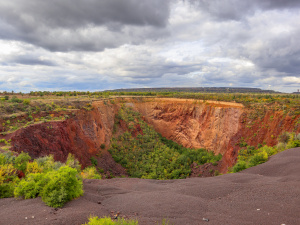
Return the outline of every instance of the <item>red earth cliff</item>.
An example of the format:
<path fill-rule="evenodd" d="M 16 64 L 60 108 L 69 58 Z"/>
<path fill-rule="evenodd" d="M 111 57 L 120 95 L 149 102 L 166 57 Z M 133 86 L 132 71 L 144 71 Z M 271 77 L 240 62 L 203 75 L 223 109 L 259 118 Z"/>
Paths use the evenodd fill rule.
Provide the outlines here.
<path fill-rule="evenodd" d="M 237 159 L 238 152 L 240 148 L 239 143 L 243 137 L 245 142 L 249 145 L 256 146 L 259 144 L 265 144 L 273 146 L 277 143 L 278 137 L 283 131 L 296 132 L 300 132 L 300 124 L 296 122 L 300 119 L 300 115 L 292 117 L 286 115 L 279 111 L 275 112 L 266 110 L 258 116 L 255 110 L 244 109 L 243 104 L 222 102 L 193 100 L 179 99 L 153 99 L 149 98 L 142 101 L 137 101 L 129 104 L 132 106 L 144 116 L 145 120 L 153 126 L 157 132 L 161 133 L 165 137 L 190 148 L 203 148 L 212 151 L 216 154 L 220 153 L 224 156 L 221 165 L 221 172 L 226 172 L 228 168 L 234 165 Z"/>
<path fill-rule="evenodd" d="M 56 121 L 37 124 L 32 125 L 14 132 L 11 136 L 11 142 L 12 146 L 11 150 L 18 152 L 28 152 L 31 157 L 35 158 L 52 154 L 55 160 L 65 162 L 69 153 L 72 153 L 79 160 L 83 167 L 85 167 L 91 164 L 91 157 L 101 156 L 98 159 L 98 165 L 105 170 L 109 170 L 117 174 L 125 174 L 124 169 L 118 164 L 116 164 L 110 155 L 106 150 L 110 143 L 114 121 L 115 114 L 118 110 L 117 105 L 108 104 L 104 104 L 104 102 L 97 102 L 93 104 L 93 110 L 80 110 L 74 113 L 77 114 L 71 118 L 64 121 Z"/>

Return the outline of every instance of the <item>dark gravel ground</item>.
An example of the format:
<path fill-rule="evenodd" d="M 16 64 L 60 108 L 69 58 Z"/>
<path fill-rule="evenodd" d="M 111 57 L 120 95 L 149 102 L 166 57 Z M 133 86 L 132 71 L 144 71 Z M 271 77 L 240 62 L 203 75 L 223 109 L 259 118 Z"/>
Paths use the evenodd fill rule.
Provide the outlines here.
<path fill-rule="evenodd" d="M 139 219 L 139 224 L 160 224 L 163 219 L 169 220 L 170 224 L 181 224 L 241 225 L 245 224 L 266 225 L 296 225 L 300 224 L 300 148 L 296 148 L 285 151 L 274 156 L 266 163 L 235 174 L 228 174 L 216 177 L 161 181 L 124 178 L 101 180 L 84 180 L 84 186 L 85 194 L 81 198 L 71 201 L 61 209 L 56 210 L 44 205 L 40 198 L 27 200 L 16 200 L 12 198 L 0 199 L 0 224 L 52 224 L 83 224 L 90 215 L 103 216 L 111 216 L 118 212 L 120 217 Z"/>

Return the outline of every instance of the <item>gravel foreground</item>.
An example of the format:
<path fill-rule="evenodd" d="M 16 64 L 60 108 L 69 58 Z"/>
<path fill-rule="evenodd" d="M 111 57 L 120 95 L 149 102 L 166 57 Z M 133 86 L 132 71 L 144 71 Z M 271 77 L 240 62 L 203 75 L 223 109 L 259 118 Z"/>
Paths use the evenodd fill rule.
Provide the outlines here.
<path fill-rule="evenodd" d="M 6 225 L 11 224 L 52 224 L 82 224 L 87 222 L 89 216 L 112 216 L 119 212 L 119 217 L 138 219 L 139 224 L 160 224 L 163 219 L 169 220 L 170 224 L 191 225 L 205 224 L 210 225 L 241 225 L 245 224 L 266 225 L 300 225 L 300 148 L 294 148 L 280 153 L 272 157 L 268 162 L 235 174 L 228 174 L 216 177 L 206 178 L 193 178 L 181 180 L 172 180 L 164 181 L 127 178 L 120 178 L 105 180 L 84 180 L 84 196 L 70 202 L 61 209 L 54 209 L 44 205 L 40 198 L 25 200 L 17 200 L 13 198 L 0 199 L 0 224 Z"/>

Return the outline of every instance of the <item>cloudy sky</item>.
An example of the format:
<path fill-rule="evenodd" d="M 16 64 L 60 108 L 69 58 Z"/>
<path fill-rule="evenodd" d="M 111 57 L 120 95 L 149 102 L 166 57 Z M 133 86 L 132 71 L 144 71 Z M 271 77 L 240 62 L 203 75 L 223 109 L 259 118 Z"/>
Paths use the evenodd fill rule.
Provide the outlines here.
<path fill-rule="evenodd" d="M 300 88 L 300 0 L 294 0 L 53 0 L 49 1 L 33 0 L 0 0 L 0 90 L 27 92 L 31 90 L 88 90 L 92 91 L 122 88 L 155 87 L 254 87 L 285 92 L 293 92 Z"/>

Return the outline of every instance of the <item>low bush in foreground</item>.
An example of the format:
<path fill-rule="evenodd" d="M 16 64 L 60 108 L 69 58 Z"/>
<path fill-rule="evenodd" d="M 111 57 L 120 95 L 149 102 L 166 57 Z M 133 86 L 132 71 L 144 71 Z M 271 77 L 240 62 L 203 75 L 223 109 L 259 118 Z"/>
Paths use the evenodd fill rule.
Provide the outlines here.
<path fill-rule="evenodd" d="M 80 178 L 76 169 L 67 166 L 63 166 L 57 171 L 53 171 L 48 173 L 48 178 L 46 178 L 48 182 L 46 184 L 42 190 L 41 193 L 42 200 L 49 206 L 54 207 L 61 207 L 67 202 L 82 195 L 83 193 L 83 187 L 81 178 Z"/>
<path fill-rule="evenodd" d="M 89 167 L 81 172 L 81 167 L 77 159 L 73 155 L 69 154 L 68 158 L 65 164 L 63 163 L 54 161 L 53 155 L 47 156 L 36 159 L 32 161 L 30 157 L 27 153 L 22 153 L 16 156 L 11 152 L 6 152 L 4 153 L 0 153 L 0 198 L 14 197 L 28 199 L 40 196 L 46 205 L 53 207 L 62 207 L 67 202 L 82 195 L 83 193 L 83 188 L 82 179 L 101 179 L 101 175 L 97 171 L 95 167 Z"/>
<path fill-rule="evenodd" d="M 111 218 L 107 217 L 102 218 L 94 217 L 90 217 L 88 223 L 83 224 L 86 225 L 138 225 L 138 221 L 134 220 L 126 220 L 122 218 L 117 220 L 112 220 Z"/>
<path fill-rule="evenodd" d="M 33 198 L 41 196 L 43 201 L 49 206 L 54 207 L 61 207 L 67 202 L 82 195 L 83 193 L 82 185 L 82 181 L 75 169 L 68 166 L 63 166 L 56 171 L 52 171 L 45 173 L 33 173 L 29 174 L 16 185 L 14 192 L 15 197 L 22 197 L 26 199 Z"/>

